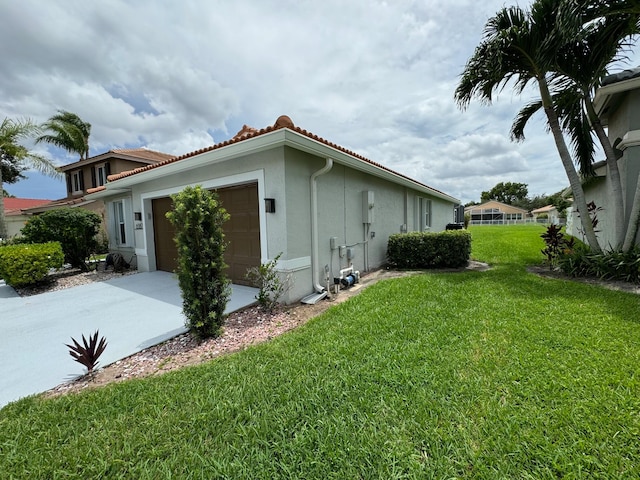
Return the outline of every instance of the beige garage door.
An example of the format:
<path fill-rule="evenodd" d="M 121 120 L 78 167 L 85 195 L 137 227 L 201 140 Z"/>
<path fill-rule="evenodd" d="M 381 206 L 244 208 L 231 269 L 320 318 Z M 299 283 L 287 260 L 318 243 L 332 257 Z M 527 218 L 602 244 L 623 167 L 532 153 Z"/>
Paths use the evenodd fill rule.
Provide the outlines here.
<path fill-rule="evenodd" d="M 224 224 L 225 239 L 228 245 L 225 254 L 225 261 L 228 266 L 227 274 L 234 284 L 251 285 L 244 278 L 248 268 L 260 265 L 260 233 L 259 212 L 258 191 L 257 184 L 234 187 L 226 188 L 217 190 L 221 203 L 230 215 L 230 219 Z"/>
<path fill-rule="evenodd" d="M 173 226 L 166 217 L 166 213 L 172 208 L 172 200 L 168 197 L 163 198 L 152 199 L 154 230 L 156 265 L 157 270 L 173 272 L 177 267 L 177 249 L 174 241 L 175 231 Z"/>
<path fill-rule="evenodd" d="M 244 278 L 248 268 L 260 265 L 260 233 L 258 191 L 257 184 L 237 186 L 217 190 L 221 203 L 230 215 L 230 219 L 223 225 L 227 247 L 225 254 L 225 261 L 228 266 L 227 275 L 234 284 L 250 285 Z M 154 233 L 155 239 L 156 265 L 158 270 L 174 271 L 177 265 L 177 250 L 173 241 L 175 231 L 165 215 L 171 207 L 171 198 L 153 199 Z"/>

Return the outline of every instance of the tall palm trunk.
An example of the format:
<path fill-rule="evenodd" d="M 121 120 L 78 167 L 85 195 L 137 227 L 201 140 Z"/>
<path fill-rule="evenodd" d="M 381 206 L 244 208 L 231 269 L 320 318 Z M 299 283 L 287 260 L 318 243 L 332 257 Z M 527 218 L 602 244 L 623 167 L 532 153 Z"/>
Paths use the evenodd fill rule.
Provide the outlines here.
<path fill-rule="evenodd" d="M 574 201 L 574 205 L 577 209 L 580 217 L 581 223 L 587 242 L 594 253 L 602 253 L 589 213 L 584 193 L 580 179 L 574 165 L 560 126 L 557 114 L 554 108 L 548 85 L 544 76 L 540 76 L 538 81 L 543 107 L 561 160 L 572 190 Z"/>
<path fill-rule="evenodd" d="M 2 170 L 0 167 L 0 240 L 7 238 L 7 229 L 5 215 L 4 200 L 3 179 L 2 174 Z M 1 157 L 0 160 L 1 163 Z"/>
<path fill-rule="evenodd" d="M 634 246 L 640 224 L 640 177 L 637 181 L 633 202 L 629 218 L 629 222 L 626 233 L 622 249 L 626 252 L 630 250 Z"/>
<path fill-rule="evenodd" d="M 596 113 L 589 95 L 585 95 L 585 102 L 587 110 L 593 129 L 597 136 L 605 154 L 608 176 L 611 183 L 611 190 L 613 202 L 613 209 L 612 207 L 614 222 L 614 239 L 616 249 L 622 247 L 625 252 L 624 242 L 627 232 L 631 225 L 627 226 L 625 231 L 625 215 L 626 207 L 623 199 L 622 186 L 617 157 L 606 132 L 599 117 Z"/>

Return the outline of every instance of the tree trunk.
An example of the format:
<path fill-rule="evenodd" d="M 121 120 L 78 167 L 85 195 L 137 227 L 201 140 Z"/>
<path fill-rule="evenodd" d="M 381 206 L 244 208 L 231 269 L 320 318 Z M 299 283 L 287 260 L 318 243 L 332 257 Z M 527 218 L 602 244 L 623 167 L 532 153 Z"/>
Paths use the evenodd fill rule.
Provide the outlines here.
<path fill-rule="evenodd" d="M 0 167 L 0 240 L 3 240 L 7 238 L 7 230 L 5 218 L 4 197 L 3 183 L 2 174 L 2 170 Z M 1 157 L 0 160 L 1 163 Z"/>
<path fill-rule="evenodd" d="M 616 250 L 622 248 L 627 232 L 625 231 L 625 206 L 623 198 L 622 185 L 618 165 L 618 160 L 614 150 L 601 122 L 599 117 L 596 115 L 590 98 L 586 95 L 586 105 L 588 114 L 594 130 L 603 148 L 606 158 L 609 179 L 611 182 L 613 205 L 609 209 L 613 211 L 614 223 L 614 246 Z M 627 228 L 631 227 L 631 223 Z"/>
<path fill-rule="evenodd" d="M 624 241 L 622 248 L 624 252 L 631 250 L 635 244 L 635 241 L 640 223 L 640 177 L 637 182 L 634 198 L 630 214 L 629 221 Z"/>
<path fill-rule="evenodd" d="M 602 252 L 589 214 L 581 182 L 574 165 L 561 130 L 557 114 L 554 109 L 546 79 L 543 77 L 538 79 L 538 83 L 544 110 L 548 120 L 549 126 L 554 138 L 558 152 L 568 178 L 572 190 L 574 201 L 574 207 L 577 208 L 580 218 L 582 227 L 591 250 L 596 253 Z"/>

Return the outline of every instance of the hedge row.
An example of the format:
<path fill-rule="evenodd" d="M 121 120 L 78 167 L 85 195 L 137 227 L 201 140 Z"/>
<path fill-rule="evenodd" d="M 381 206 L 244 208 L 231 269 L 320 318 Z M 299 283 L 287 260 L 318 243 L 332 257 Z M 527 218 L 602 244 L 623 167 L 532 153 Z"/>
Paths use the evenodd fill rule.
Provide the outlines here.
<path fill-rule="evenodd" d="M 17 286 L 27 285 L 36 283 L 44 279 L 52 268 L 59 268 L 63 266 L 64 255 L 60 243 L 56 242 L 51 242 L 40 244 L 17 244 L 0 247 L 0 278 L 4 279 L 8 285 Z"/>
<path fill-rule="evenodd" d="M 397 268 L 454 268 L 466 266 L 469 260 L 471 251 L 471 234 L 465 230 L 451 230 L 437 233 L 423 232 L 415 232 L 403 234 L 394 234 L 389 237 L 387 256 L 390 265 Z"/>

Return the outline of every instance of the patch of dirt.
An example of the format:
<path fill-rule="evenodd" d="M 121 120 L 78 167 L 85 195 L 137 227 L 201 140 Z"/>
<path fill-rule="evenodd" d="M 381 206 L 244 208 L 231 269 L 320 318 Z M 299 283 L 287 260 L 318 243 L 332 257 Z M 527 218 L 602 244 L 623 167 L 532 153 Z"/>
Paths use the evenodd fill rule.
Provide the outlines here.
<path fill-rule="evenodd" d="M 231 314 L 225 320 L 222 335 L 214 339 L 200 340 L 190 333 L 186 333 L 96 370 L 91 376 L 87 375 L 70 382 L 59 385 L 43 394 L 46 398 L 102 386 L 110 383 L 157 375 L 191 365 L 199 364 L 224 354 L 235 352 L 271 339 L 303 324 L 322 313 L 332 306 L 343 302 L 364 290 L 367 287 L 383 279 L 402 277 L 423 272 L 417 271 L 399 271 L 382 269 L 370 272 L 362 276 L 359 283 L 313 305 L 299 304 L 288 307 L 282 307 L 271 313 L 263 312 L 257 305 Z M 471 261 L 466 268 L 434 270 L 440 272 L 454 272 L 468 270 L 485 270 L 489 268 L 486 264 Z M 76 279 L 70 280 L 73 276 L 68 276 L 58 280 L 56 289 L 77 285 Z M 83 277 L 82 283 L 88 283 L 88 278 L 98 282 L 103 277 L 78 274 Z"/>

